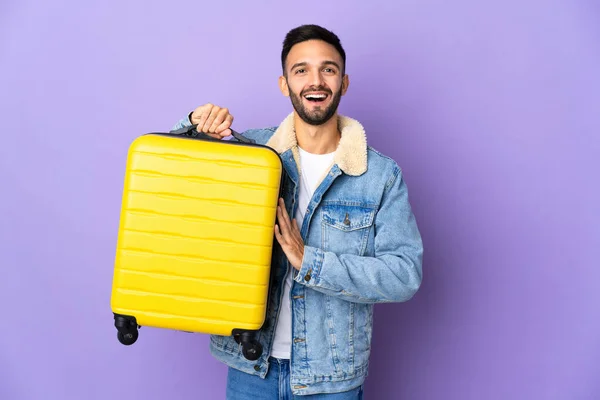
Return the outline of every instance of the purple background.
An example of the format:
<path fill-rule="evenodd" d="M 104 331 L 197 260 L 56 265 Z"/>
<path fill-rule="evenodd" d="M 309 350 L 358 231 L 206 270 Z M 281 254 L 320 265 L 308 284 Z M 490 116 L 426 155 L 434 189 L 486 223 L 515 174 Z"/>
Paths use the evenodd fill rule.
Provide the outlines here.
<path fill-rule="evenodd" d="M 208 354 L 208 337 L 145 328 L 134 347 L 118 344 L 110 310 L 110 291 L 127 145 L 140 133 L 168 129 L 195 106 L 211 101 L 231 108 L 238 130 L 278 124 L 292 108 L 278 90 L 280 44 L 287 30 L 301 23 L 320 23 L 339 33 L 348 53 L 349 93 L 342 101 L 341 112 L 363 121 L 371 144 L 396 159 L 403 168 L 426 247 L 423 288 L 411 302 L 376 307 L 372 368 L 366 387 L 366 399 L 452 400 L 539 399 L 600 399 L 600 195 L 598 173 L 600 149 L 600 7 L 596 1 L 390 0 L 386 2 L 308 1 L 303 2 L 243 1 L 36 1 L 11 0 L 0 3 L 0 106 L 2 134 L 0 149 L 0 225 L 2 326 L 0 336 L 0 399 L 31 399 L 217 399 L 224 398 L 226 369 Z"/>

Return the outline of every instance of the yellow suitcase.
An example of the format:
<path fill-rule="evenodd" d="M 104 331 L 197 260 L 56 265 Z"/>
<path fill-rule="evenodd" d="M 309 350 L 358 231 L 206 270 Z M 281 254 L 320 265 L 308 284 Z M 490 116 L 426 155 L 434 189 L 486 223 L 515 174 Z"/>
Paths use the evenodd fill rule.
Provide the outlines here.
<path fill-rule="evenodd" d="M 263 351 L 253 335 L 264 323 L 268 295 L 276 211 L 283 175 L 283 166 L 279 156 L 272 148 L 257 144 L 234 131 L 237 141 L 218 140 L 199 134 L 193 126 L 171 133 L 149 133 L 134 139 L 128 151 L 111 297 L 111 303 L 118 340 L 125 345 L 133 344 L 138 339 L 138 328 L 143 326 L 199 333 L 234 336 L 243 346 L 243 353 L 249 359 L 257 359 Z"/>

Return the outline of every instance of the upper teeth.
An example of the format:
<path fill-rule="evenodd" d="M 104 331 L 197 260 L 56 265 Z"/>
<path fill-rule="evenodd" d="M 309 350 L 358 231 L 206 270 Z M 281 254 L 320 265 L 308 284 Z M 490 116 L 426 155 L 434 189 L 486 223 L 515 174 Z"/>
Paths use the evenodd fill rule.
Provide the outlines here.
<path fill-rule="evenodd" d="M 310 94 L 305 96 L 307 98 L 324 98 L 327 96 L 324 94 Z"/>

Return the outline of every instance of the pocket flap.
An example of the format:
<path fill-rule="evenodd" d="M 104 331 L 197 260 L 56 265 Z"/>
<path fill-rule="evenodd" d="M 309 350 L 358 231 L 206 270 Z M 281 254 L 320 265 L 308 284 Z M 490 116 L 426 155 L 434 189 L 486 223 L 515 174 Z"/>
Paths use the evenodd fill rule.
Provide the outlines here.
<path fill-rule="evenodd" d="M 373 224 L 375 209 L 373 208 L 356 205 L 338 204 L 328 204 L 323 206 L 323 221 L 327 224 L 343 231 L 351 231 L 368 227 Z"/>

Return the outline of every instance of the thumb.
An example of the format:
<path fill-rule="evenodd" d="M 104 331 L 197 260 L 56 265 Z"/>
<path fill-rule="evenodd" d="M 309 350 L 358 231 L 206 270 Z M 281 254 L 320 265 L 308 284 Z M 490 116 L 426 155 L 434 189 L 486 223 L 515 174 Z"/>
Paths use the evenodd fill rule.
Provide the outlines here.
<path fill-rule="evenodd" d="M 224 138 L 231 135 L 232 134 L 231 129 L 227 129 L 223 131 L 218 134 L 221 138 Z"/>
<path fill-rule="evenodd" d="M 212 104 L 206 104 L 196 108 L 192 115 L 192 123 L 196 124 L 201 128 L 204 124 L 209 116 L 213 106 Z"/>

